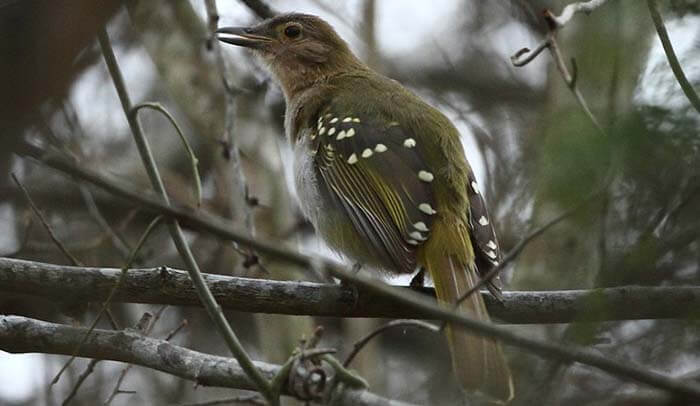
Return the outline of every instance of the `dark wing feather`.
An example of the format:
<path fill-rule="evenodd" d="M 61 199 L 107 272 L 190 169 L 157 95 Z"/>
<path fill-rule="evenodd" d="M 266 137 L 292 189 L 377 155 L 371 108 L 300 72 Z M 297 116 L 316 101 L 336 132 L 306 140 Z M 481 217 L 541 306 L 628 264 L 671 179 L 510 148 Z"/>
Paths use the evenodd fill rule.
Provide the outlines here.
<path fill-rule="evenodd" d="M 337 205 L 343 209 L 356 229 L 383 258 L 388 258 L 390 266 L 397 272 L 413 272 L 416 265 L 416 250 L 428 237 L 433 215 L 425 207 L 435 207 L 430 182 L 419 178 L 419 172 L 429 170 L 422 167 L 421 148 L 410 135 L 396 123 L 387 122 L 371 117 L 354 115 L 337 107 L 331 106 L 312 119 L 310 124 L 316 165 L 321 176 Z"/>
<path fill-rule="evenodd" d="M 479 275 L 483 276 L 501 261 L 502 257 L 500 247 L 485 202 L 474 177 L 473 173 L 469 173 L 468 195 L 470 204 L 469 223 L 469 228 L 471 240 L 475 255 L 475 261 Z M 495 294 L 500 293 L 500 278 L 496 277 L 486 286 Z"/>

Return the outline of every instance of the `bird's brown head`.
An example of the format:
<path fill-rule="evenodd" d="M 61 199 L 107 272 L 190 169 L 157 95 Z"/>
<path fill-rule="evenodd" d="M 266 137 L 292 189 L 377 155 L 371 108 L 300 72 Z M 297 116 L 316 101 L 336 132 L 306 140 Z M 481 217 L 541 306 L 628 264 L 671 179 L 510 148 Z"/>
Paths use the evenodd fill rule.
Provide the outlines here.
<path fill-rule="evenodd" d="M 365 65 L 354 56 L 347 44 L 335 31 L 332 26 L 320 18 L 312 15 L 293 13 L 277 16 L 250 27 L 227 27 L 216 30 L 218 39 L 223 42 L 252 49 L 268 67 L 280 83 L 287 97 L 332 75 L 358 69 L 365 69 Z"/>

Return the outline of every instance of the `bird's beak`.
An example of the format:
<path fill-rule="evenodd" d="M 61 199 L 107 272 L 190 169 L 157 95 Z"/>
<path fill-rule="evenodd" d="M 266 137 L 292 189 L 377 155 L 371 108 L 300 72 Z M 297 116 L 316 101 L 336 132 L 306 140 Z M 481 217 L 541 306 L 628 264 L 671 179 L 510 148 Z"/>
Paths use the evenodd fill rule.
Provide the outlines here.
<path fill-rule="evenodd" d="M 254 48 L 259 48 L 264 44 L 271 41 L 271 39 L 262 35 L 255 34 L 251 28 L 245 27 L 224 27 L 216 30 L 217 39 L 223 42 L 231 44 L 256 49 Z"/>

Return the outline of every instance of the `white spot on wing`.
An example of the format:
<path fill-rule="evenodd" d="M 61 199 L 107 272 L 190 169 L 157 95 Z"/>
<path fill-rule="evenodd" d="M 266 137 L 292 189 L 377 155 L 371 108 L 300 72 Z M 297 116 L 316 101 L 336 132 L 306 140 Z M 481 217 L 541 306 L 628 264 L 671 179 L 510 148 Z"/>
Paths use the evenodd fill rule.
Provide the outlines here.
<path fill-rule="evenodd" d="M 319 130 L 319 135 L 323 135 L 326 131 L 326 128 L 325 127 L 321 127 Z"/>
<path fill-rule="evenodd" d="M 348 117 L 350 116 L 346 117 L 341 121 L 345 123 L 352 121 L 352 117 Z"/>
<path fill-rule="evenodd" d="M 338 120 L 338 117 L 334 117 L 334 118 L 330 120 L 331 125 L 332 124 L 338 122 L 339 118 Z"/>
<path fill-rule="evenodd" d="M 353 137 L 355 135 L 355 131 L 354 128 L 349 128 L 351 129 L 347 130 L 346 137 L 347 138 Z"/>
<path fill-rule="evenodd" d="M 422 170 L 418 172 L 418 175 L 419 179 L 425 182 L 432 182 L 434 178 L 433 174 L 427 171 Z"/>
<path fill-rule="evenodd" d="M 493 240 L 489 240 L 486 246 L 491 249 L 494 250 L 498 247 L 497 246 Z"/>
<path fill-rule="evenodd" d="M 371 149 L 367 148 L 362 152 L 362 158 L 368 158 L 372 156 L 373 155 L 373 151 Z"/>
<path fill-rule="evenodd" d="M 493 251 L 487 251 L 486 254 L 489 258 L 494 259 L 497 257 L 496 253 Z"/>
<path fill-rule="evenodd" d="M 472 181 L 471 184 L 471 186 L 473 190 L 476 194 L 478 194 L 480 193 L 476 182 L 474 181 Z"/>
<path fill-rule="evenodd" d="M 375 146 L 374 150 L 379 153 L 387 151 L 387 147 L 383 144 L 379 143 Z"/>
<path fill-rule="evenodd" d="M 429 231 L 425 223 L 423 222 L 417 222 L 413 224 L 413 227 L 418 230 L 423 232 L 427 232 Z"/>
<path fill-rule="evenodd" d="M 481 216 L 478 221 L 480 225 L 485 226 L 489 224 L 489 223 L 488 219 L 484 216 Z"/>
<path fill-rule="evenodd" d="M 348 164 L 355 164 L 358 160 L 357 155 L 354 153 L 352 153 L 347 160 Z"/>
<path fill-rule="evenodd" d="M 403 146 L 407 148 L 412 148 L 416 146 L 416 141 L 412 138 L 408 138 L 403 142 Z"/>
<path fill-rule="evenodd" d="M 353 118 L 353 119 L 352 121 L 356 123 L 360 123 L 360 119 L 358 118 Z"/>
<path fill-rule="evenodd" d="M 331 127 L 328 131 L 328 135 L 330 136 L 334 134 L 336 130 L 336 128 L 335 127 Z"/>
<path fill-rule="evenodd" d="M 346 132 L 347 131 L 343 130 L 339 132 L 336 138 L 336 140 L 341 140 L 346 137 Z"/>
<path fill-rule="evenodd" d="M 423 235 L 419 232 L 418 231 L 414 231 L 409 234 L 409 236 L 413 239 L 420 241 L 424 240 L 424 239 Z"/>
<path fill-rule="evenodd" d="M 418 209 L 422 212 L 429 215 L 432 215 L 437 213 L 432 207 L 430 204 L 426 203 L 422 203 L 418 205 Z"/>

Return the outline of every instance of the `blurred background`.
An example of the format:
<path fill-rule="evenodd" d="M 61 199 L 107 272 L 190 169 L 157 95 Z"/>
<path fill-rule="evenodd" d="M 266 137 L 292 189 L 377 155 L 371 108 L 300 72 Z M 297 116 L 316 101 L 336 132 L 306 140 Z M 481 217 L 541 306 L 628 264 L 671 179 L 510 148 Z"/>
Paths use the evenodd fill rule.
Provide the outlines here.
<path fill-rule="evenodd" d="M 615 165 L 613 181 L 594 200 L 529 244 L 505 277 L 507 290 L 547 290 L 631 285 L 669 286 L 700 284 L 700 115 L 689 103 L 672 74 L 644 2 L 610 1 L 589 16 L 577 15 L 557 37 L 565 58 L 576 58 L 577 85 L 608 136 L 601 135 L 576 102 L 546 51 L 524 68 L 512 67 L 509 57 L 523 47 L 533 48 L 547 34 L 541 11 L 547 7 L 558 14 L 568 2 L 548 1 L 407 0 L 297 1 L 268 1 L 275 10 L 309 12 L 326 18 L 370 66 L 408 86 L 451 118 L 463 134 L 463 145 L 485 195 L 505 252 L 533 229 L 587 198 Z M 177 119 L 198 156 L 204 196 L 202 209 L 230 219 L 233 226 L 252 229 L 257 238 L 333 258 L 300 215 L 290 181 L 290 151 L 283 134 L 284 103 L 280 91 L 248 53 L 230 46 L 223 48 L 229 90 L 224 87 L 217 55 L 208 45 L 204 1 L 0 1 L 0 87 L 0 255 L 67 265 L 9 175 L 14 172 L 27 188 L 66 247 L 86 266 L 120 266 L 152 217 L 134 205 L 11 153 L 20 139 L 52 147 L 84 166 L 124 180 L 134 189 L 151 189 L 95 37 L 106 23 L 133 102 L 158 101 Z M 700 331 L 696 320 L 649 320 L 508 327 L 519 333 L 556 342 L 572 342 L 674 376 L 700 377 Z M 421 404 L 461 404 L 443 338 L 422 330 L 392 330 L 369 345 L 352 364 L 380 395 Z M 651 405 L 664 403 L 661 394 L 583 366 L 557 364 L 508 346 L 516 384 L 516 405 L 539 404 Z M 323 344 L 348 354 L 353 342 L 385 321 L 226 313 L 254 359 L 280 364 L 318 324 L 325 328 Z M 0 405 L 60 405 L 89 361 L 78 359 L 51 390 L 47 384 L 67 359 L 62 356 L 0 354 Z M 187 237 L 204 272 L 274 279 L 317 280 L 311 273 L 262 257 L 256 262 L 245 252 L 202 232 L 188 232 Z M 204 387 L 161 373 L 134 367 L 121 386 L 137 393 L 117 395 L 112 405 L 179 404 L 208 401 L 234 395 L 235 391 Z M 197 207 L 190 165 L 172 126 L 158 113 L 142 112 L 141 117 L 171 197 L 178 205 Z M 659 3 L 679 60 L 695 89 L 700 91 L 700 1 L 674 0 Z M 168 307 L 150 335 L 161 338 L 186 319 L 189 324 L 172 339 L 173 343 L 209 353 L 228 355 L 228 350 L 201 308 Z M 37 297 L 0 295 L 0 312 L 88 326 L 99 308 L 97 304 L 52 303 Z M 107 400 L 124 365 L 101 361 L 70 404 L 91 405 Z M 184 267 L 165 229 L 160 228 L 139 255 L 136 265 Z M 240 1 L 218 1 L 221 26 L 254 24 L 256 16 Z M 144 311 L 157 312 L 158 306 L 123 304 L 112 306 L 122 326 L 133 326 Z M 240 184 L 235 150 L 237 146 L 246 183 Z M 407 284 L 409 279 L 394 279 L 390 283 Z M 603 303 L 590 311 L 606 311 Z"/>

